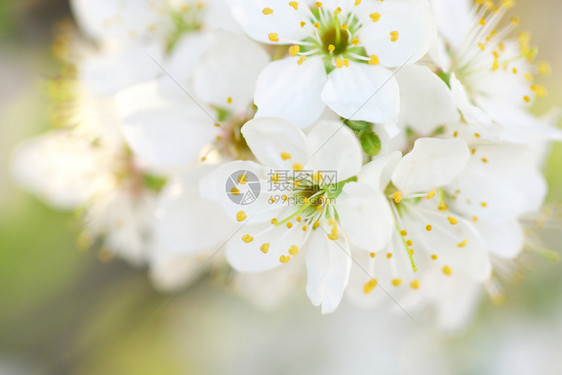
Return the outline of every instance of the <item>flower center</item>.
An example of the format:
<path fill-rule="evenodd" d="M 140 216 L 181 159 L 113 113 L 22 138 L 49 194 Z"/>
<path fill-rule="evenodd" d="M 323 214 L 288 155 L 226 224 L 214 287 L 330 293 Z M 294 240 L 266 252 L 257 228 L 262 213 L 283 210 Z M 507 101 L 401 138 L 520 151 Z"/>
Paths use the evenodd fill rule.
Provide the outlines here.
<path fill-rule="evenodd" d="M 346 50 L 348 46 L 349 40 L 349 34 L 347 30 L 343 30 L 340 28 L 333 27 L 328 29 L 321 35 L 321 39 L 324 51 L 327 53 L 333 53 L 334 55 L 338 55 L 343 54 Z"/>

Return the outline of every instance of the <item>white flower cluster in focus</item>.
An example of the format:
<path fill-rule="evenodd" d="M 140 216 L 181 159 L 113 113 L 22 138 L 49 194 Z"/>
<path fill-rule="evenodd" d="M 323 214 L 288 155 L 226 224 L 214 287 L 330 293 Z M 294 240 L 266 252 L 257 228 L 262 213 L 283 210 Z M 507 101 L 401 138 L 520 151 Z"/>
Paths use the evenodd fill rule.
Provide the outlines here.
<path fill-rule="evenodd" d="M 80 33 L 67 25 L 62 28 L 54 49 L 64 62 L 62 74 L 50 83 L 56 125 L 51 131 L 19 146 L 14 158 L 14 175 L 22 185 L 56 207 L 81 211 L 80 244 L 148 266 L 157 287 L 165 289 L 181 288 L 207 269 L 240 293 L 264 305 L 275 305 L 295 291 L 305 290 L 312 303 L 326 313 L 336 310 L 344 295 L 359 305 L 396 304 L 407 312 L 431 305 L 443 326 L 456 327 L 464 322 L 485 290 L 497 300 L 503 295 L 497 277 L 509 272 L 524 249 L 544 252 L 524 227 L 528 217 L 539 214 L 548 188 L 541 170 L 550 142 L 562 139 L 562 132 L 556 128 L 557 114 L 538 118 L 528 109 L 547 89 L 534 83 L 536 74 L 548 74 L 548 64 L 534 61 L 537 50 L 529 44 L 529 33 L 517 31 L 518 19 L 505 17 L 514 1 L 428 0 L 206 0 L 75 0 L 71 1 Z"/>

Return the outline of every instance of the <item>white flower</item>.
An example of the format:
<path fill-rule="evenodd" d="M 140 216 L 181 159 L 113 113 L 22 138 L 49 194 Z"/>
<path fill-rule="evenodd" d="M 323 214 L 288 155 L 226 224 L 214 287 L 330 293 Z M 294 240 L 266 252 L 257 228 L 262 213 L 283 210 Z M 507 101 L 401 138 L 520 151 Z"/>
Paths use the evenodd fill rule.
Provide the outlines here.
<path fill-rule="evenodd" d="M 522 32 L 516 40 L 507 38 L 519 21 L 514 17 L 507 26 L 497 28 L 507 10 L 513 6 L 514 2 L 510 0 L 501 0 L 498 5 L 492 2 L 476 2 L 473 7 L 470 0 L 464 0 L 453 2 L 446 0 L 431 0 L 442 39 L 432 54 L 444 78 L 450 85 L 455 103 L 477 136 L 489 139 L 516 142 L 538 141 L 552 139 L 562 139 L 562 133 L 553 129 L 527 113 L 528 104 L 536 97 L 540 97 L 546 95 L 546 89 L 532 82 L 534 74 L 549 71 L 545 63 L 532 63 L 537 51 L 529 46 L 529 33 Z"/>
<path fill-rule="evenodd" d="M 248 34 L 257 41 L 277 45 L 290 45 L 288 57 L 271 63 L 261 74 L 256 87 L 255 101 L 258 108 L 257 117 L 281 117 L 301 127 L 308 126 L 318 118 L 326 105 L 343 117 L 374 122 L 394 122 L 398 114 L 399 94 L 397 85 L 389 69 L 416 62 L 425 54 L 434 42 L 435 29 L 432 15 L 426 5 L 419 0 L 369 1 L 333 1 L 321 2 L 303 1 L 279 2 L 275 5 L 263 0 L 230 0 L 234 15 Z"/>
<path fill-rule="evenodd" d="M 357 272 L 353 273 L 353 284 L 349 289 L 352 297 L 362 303 L 371 303 L 381 298 L 383 293 L 372 293 L 376 286 L 380 286 L 386 291 L 403 295 L 409 290 L 419 294 L 429 287 L 424 284 L 423 277 L 429 273 L 438 273 L 445 283 L 449 275 L 458 273 L 472 280 L 481 282 L 489 277 L 491 270 L 490 260 L 485 246 L 479 234 L 470 221 L 449 211 L 445 201 L 444 186 L 448 186 L 465 168 L 470 154 L 466 144 L 460 140 L 448 140 L 424 138 L 417 140 L 412 150 L 401 159 L 398 152 L 377 158 L 365 166 L 357 181 L 385 190 L 389 197 L 387 203 L 392 209 L 393 213 L 391 233 L 392 237 L 385 248 L 378 252 L 362 247 L 368 251 L 358 255 Z"/>
<path fill-rule="evenodd" d="M 84 209 L 83 226 L 80 242 L 85 246 L 93 246 L 96 239 L 101 239 L 104 248 L 118 254 L 132 262 L 139 263 L 143 261 L 150 233 L 149 224 L 154 208 L 154 191 L 146 186 L 144 172 L 138 169 L 134 161 L 121 144 L 117 148 L 115 142 L 107 142 L 102 135 L 92 138 L 93 129 L 84 130 L 80 126 L 74 129 L 64 129 L 51 132 L 26 142 L 14 154 L 13 171 L 16 180 L 24 187 L 54 206 L 63 209 Z"/>
<path fill-rule="evenodd" d="M 245 158 L 246 147 L 241 140 L 239 131 L 243 123 L 253 116 L 252 101 L 253 89 L 258 72 L 268 63 L 269 57 L 258 45 L 245 37 L 224 31 L 218 31 L 211 34 L 211 41 L 207 42 L 204 35 L 187 36 L 176 49 L 166 64 L 169 75 L 128 88 L 117 94 L 117 101 L 126 140 L 135 153 L 147 167 L 154 169 L 165 169 L 185 167 L 197 163 L 205 151 L 217 151 L 227 158 Z"/>
<path fill-rule="evenodd" d="M 243 272 L 261 272 L 281 266 L 288 267 L 299 261 L 305 251 L 308 278 L 306 290 L 314 306 L 322 305 L 322 313 L 332 312 L 338 305 L 348 280 L 351 266 L 350 244 L 361 243 L 373 239 L 372 246 L 383 246 L 391 228 L 386 224 L 392 216 L 381 192 L 357 185 L 353 192 L 346 192 L 345 187 L 359 173 L 362 162 L 361 150 L 356 136 L 339 122 L 321 122 L 306 136 L 293 125 L 281 119 L 261 118 L 250 121 L 241 130 L 250 148 L 259 162 L 232 162 L 218 168 L 201 182 L 202 194 L 221 203 L 230 218 L 243 224 L 227 246 L 227 260 L 237 270 Z M 241 195 L 250 184 L 249 177 L 256 175 L 261 192 L 254 203 L 246 205 L 237 204 L 230 197 Z M 242 182 L 226 192 L 225 184 L 229 176 Z M 337 174 L 337 181 L 328 179 L 330 174 Z M 370 233 L 364 233 L 363 228 L 371 228 Z"/>

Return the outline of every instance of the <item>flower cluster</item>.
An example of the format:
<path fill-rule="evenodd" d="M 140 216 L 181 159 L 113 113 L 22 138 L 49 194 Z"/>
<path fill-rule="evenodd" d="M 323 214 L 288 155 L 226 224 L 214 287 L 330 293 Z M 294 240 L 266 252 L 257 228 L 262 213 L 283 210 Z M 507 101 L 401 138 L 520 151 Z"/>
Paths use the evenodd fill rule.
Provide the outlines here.
<path fill-rule="evenodd" d="M 328 0 L 324 1 L 238 0 L 72 0 L 72 6 L 82 34 L 63 24 L 54 47 L 65 63 L 62 74 L 51 82 L 56 128 L 22 145 L 15 154 L 14 174 L 24 186 L 58 208 L 79 209 L 84 222 L 79 242 L 148 266 L 157 286 L 168 289 L 188 284 L 207 263 L 230 287 L 263 304 L 274 304 L 303 287 L 312 303 L 326 313 L 334 311 L 345 295 L 358 304 L 369 305 L 388 300 L 407 310 L 432 305 L 443 325 L 453 326 L 463 321 L 484 289 L 495 298 L 502 297 L 498 278 L 526 248 L 537 248 L 525 229 L 526 218 L 540 211 L 547 189 L 541 166 L 550 141 L 562 140 L 562 132 L 555 128 L 556 115 L 539 118 L 528 107 L 547 90 L 533 82 L 537 74 L 548 74 L 548 64 L 535 61 L 536 49 L 529 45 L 529 33 L 515 31 L 520 21 L 503 17 L 513 5 L 512 0 Z"/>

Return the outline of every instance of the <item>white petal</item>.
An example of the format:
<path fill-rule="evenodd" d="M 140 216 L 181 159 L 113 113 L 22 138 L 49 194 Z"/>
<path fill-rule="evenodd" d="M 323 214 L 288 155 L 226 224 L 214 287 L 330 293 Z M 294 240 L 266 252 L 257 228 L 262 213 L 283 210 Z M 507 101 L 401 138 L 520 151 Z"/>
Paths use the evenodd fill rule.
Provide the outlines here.
<path fill-rule="evenodd" d="M 394 122 L 398 119 L 399 105 L 399 91 L 398 84 L 390 71 L 379 66 L 351 62 L 349 67 L 337 68 L 329 74 L 327 83 L 322 93 L 322 100 L 333 110 L 341 116 L 348 119 L 382 123 Z"/>
<path fill-rule="evenodd" d="M 324 65 L 322 59 L 318 57 L 308 59 L 299 65 L 297 57 L 291 57 L 270 63 L 262 72 L 257 80 L 255 94 L 255 104 L 259 107 L 255 117 L 279 117 L 291 122 L 301 128 L 308 126 L 321 115 L 325 107 L 321 99 L 321 93 L 327 80 Z"/>
<path fill-rule="evenodd" d="M 158 30 L 164 30 L 168 25 L 167 8 L 165 4 L 161 2 L 152 0 L 123 0 L 119 1 L 111 0 L 99 0 L 95 1 L 87 0 L 72 0 L 71 4 L 73 12 L 80 26 L 86 33 L 95 38 L 100 39 L 116 39 L 127 42 L 135 42 L 146 39 L 146 37 Z"/>
<path fill-rule="evenodd" d="M 137 46 L 107 50 L 86 59 L 79 69 L 80 81 L 90 89 L 99 95 L 109 95 L 128 86 L 156 77 L 161 71 L 157 64 L 153 60 L 162 61 L 163 50 L 160 45 L 154 44 L 152 45 L 143 47 Z"/>
<path fill-rule="evenodd" d="M 152 81 L 131 87 L 118 93 L 116 100 L 122 121 L 125 138 L 135 154 L 147 168 L 162 169 L 184 166 L 196 161 L 201 152 L 203 147 L 213 141 L 219 130 L 201 109 L 175 87 L 168 87 L 156 81 Z"/>
<path fill-rule="evenodd" d="M 456 123 L 460 117 L 457 109 L 453 101 L 451 92 L 446 84 L 428 68 L 424 66 L 411 65 L 401 69 L 396 75 L 400 88 L 400 109 L 399 124 L 402 129 L 409 127 L 422 135 L 430 135 L 440 126 Z"/>
<path fill-rule="evenodd" d="M 187 87 L 190 84 L 196 67 L 199 63 L 201 56 L 207 49 L 210 43 L 208 34 L 201 32 L 195 32 L 186 34 L 177 41 L 169 55 L 162 64 L 167 74 L 168 74 L 183 87 Z"/>
<path fill-rule="evenodd" d="M 392 176 L 392 180 L 399 190 L 406 194 L 416 192 L 426 192 L 438 187 L 446 185 L 452 181 L 463 169 L 467 163 L 470 155 L 468 148 L 465 142 L 460 140 L 451 140 L 428 138 L 421 138 L 415 141 L 414 147 L 411 152 L 404 156 L 397 166 Z"/>
<path fill-rule="evenodd" d="M 399 151 L 394 151 L 392 153 L 375 157 L 372 161 L 363 166 L 358 176 L 358 182 L 367 185 L 373 189 L 383 191 L 390 182 L 392 173 L 401 159 L 402 155 Z"/>
<path fill-rule="evenodd" d="M 499 224 L 489 223 L 479 221 L 474 224 L 481 235 L 491 253 L 505 259 L 513 259 L 523 251 L 525 235 L 522 227 L 515 219 L 508 222 Z"/>
<path fill-rule="evenodd" d="M 310 168 L 314 170 L 336 172 L 338 181 L 343 181 L 358 174 L 361 168 L 362 162 L 362 153 L 361 146 L 355 134 L 341 122 L 335 121 L 320 121 L 309 133 L 306 140 L 307 158 L 306 168 Z"/>
<path fill-rule="evenodd" d="M 471 103 L 469 96 L 461 82 L 456 77 L 454 73 L 450 77 L 451 92 L 452 92 L 454 102 L 470 126 L 483 138 L 494 140 L 500 136 L 501 128 L 495 123 L 491 117 L 480 108 Z"/>
<path fill-rule="evenodd" d="M 83 204 L 93 195 L 102 174 L 103 168 L 109 168 L 106 163 L 102 168 L 103 159 L 99 158 L 88 139 L 77 137 L 66 131 L 59 131 L 46 134 L 36 138 L 28 140 L 22 144 L 15 150 L 13 158 L 13 174 L 16 181 L 24 187 L 54 206 L 65 209 L 71 209 Z"/>
<path fill-rule="evenodd" d="M 403 217 L 404 228 L 413 242 L 412 246 L 416 251 L 414 259 L 421 256 L 430 259 L 430 255 L 436 254 L 439 258 L 433 262 L 451 267 L 453 273 L 458 272 L 462 273 L 480 281 L 486 280 L 491 274 L 491 265 L 486 245 L 474 227 L 468 221 L 449 212 L 437 210 L 437 203 L 423 200 L 418 205 L 408 205 L 408 214 Z M 449 216 L 453 216 L 457 221 L 455 225 L 450 224 Z M 426 225 L 431 225 L 431 232 L 426 229 Z"/>
<path fill-rule="evenodd" d="M 342 227 L 349 235 L 349 240 L 351 244 L 364 250 L 372 252 L 376 252 L 387 246 L 395 228 L 394 218 L 388 202 L 383 194 L 379 189 L 375 190 L 365 185 L 359 183 L 351 182 L 344 185 L 343 191 L 336 199 L 336 208 Z"/>
<path fill-rule="evenodd" d="M 303 164 L 307 161 L 306 152 L 306 141 L 305 136 L 302 131 L 287 121 L 277 118 L 257 118 L 246 123 L 241 130 L 245 140 L 252 151 L 261 164 L 267 167 L 292 170 L 292 164 L 297 163 Z M 283 153 L 287 153 L 290 158 L 284 161 L 281 155 Z"/>
<path fill-rule="evenodd" d="M 465 37 L 470 31 L 472 24 L 473 26 L 472 7 L 471 0 L 459 0 L 455 1 L 445 0 L 431 0 L 432 9 L 435 15 L 437 26 L 440 32 L 451 45 L 455 49 L 459 49 Z"/>
<path fill-rule="evenodd" d="M 300 252 L 295 257 L 303 256 L 301 246 L 305 232 L 295 227 L 290 230 L 283 225 L 275 225 L 269 223 L 260 225 L 249 225 L 241 228 L 233 237 L 229 242 L 227 246 L 227 260 L 234 269 L 240 272 L 260 272 L 272 269 L 281 266 L 291 266 L 291 264 L 283 264 L 280 259 L 283 256 L 294 257 L 288 253 L 291 246 L 297 246 Z M 247 243 L 241 239 L 245 235 L 249 235 L 253 237 L 252 241 Z M 267 252 L 262 251 L 264 244 L 267 244 Z M 264 233 L 266 229 L 270 230 Z"/>
<path fill-rule="evenodd" d="M 248 35 L 258 41 L 271 44 L 286 44 L 296 41 L 305 39 L 309 36 L 308 31 L 300 26 L 300 21 L 306 19 L 302 7 L 307 5 L 301 4 L 296 11 L 286 2 L 277 1 L 274 5 L 273 2 L 265 0 L 228 0 L 234 16 Z M 277 34 L 279 41 L 274 43 L 268 36 L 273 33 Z M 266 8 L 271 9 L 273 12 L 269 14 L 263 14 Z"/>
<path fill-rule="evenodd" d="M 259 74 L 269 62 L 269 55 L 257 44 L 243 36 L 224 31 L 217 31 L 212 36 L 211 46 L 202 56 L 194 73 L 194 91 L 197 96 L 206 102 L 225 109 L 241 113 L 252 104 L 256 80 Z"/>
<path fill-rule="evenodd" d="M 369 55 L 378 55 L 381 65 L 388 67 L 395 67 L 414 63 L 426 54 L 436 40 L 436 27 L 434 18 L 429 8 L 422 0 L 394 0 L 383 2 L 369 2 L 368 9 L 360 14 L 364 26 L 360 31 L 359 38 Z M 380 13 L 380 19 L 374 23 L 368 16 L 374 12 Z M 398 39 L 392 42 L 391 38 L 391 32 L 398 32 Z"/>
<path fill-rule="evenodd" d="M 169 182 L 161 193 L 156 211 L 156 217 L 154 221 L 154 248 L 167 253 L 186 254 L 218 250 L 227 240 L 238 227 L 228 218 L 219 203 L 202 197 L 199 190 L 199 181 L 208 172 L 209 168 L 200 168 L 188 172 Z"/>
<path fill-rule="evenodd" d="M 326 233 L 320 230 L 314 233 L 310 238 L 307 244 L 306 264 L 307 268 L 307 281 L 306 292 L 314 306 L 322 306 L 322 314 L 333 312 L 340 303 L 344 291 L 349 279 L 352 261 L 348 245 L 344 241 L 340 240 L 333 241 L 328 239 Z"/>
<path fill-rule="evenodd" d="M 541 146 L 525 147 L 521 145 L 497 144 L 490 144 L 477 146 L 464 171 L 446 188 L 449 193 L 458 196 L 455 200 L 451 202 L 454 208 L 469 217 L 475 217 L 487 221 L 501 223 L 525 214 L 536 212 L 541 207 L 547 191 L 547 187 L 535 156 L 540 152 Z"/>

